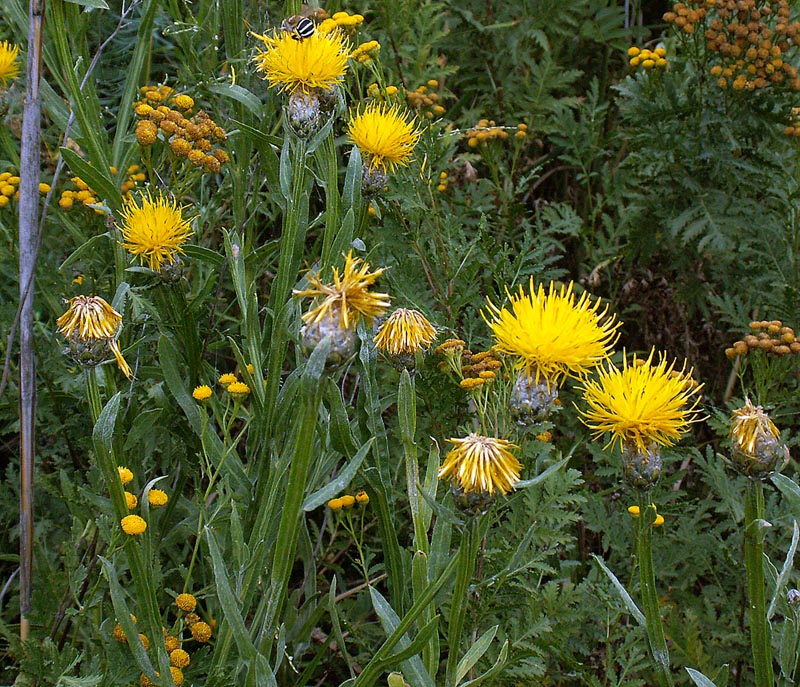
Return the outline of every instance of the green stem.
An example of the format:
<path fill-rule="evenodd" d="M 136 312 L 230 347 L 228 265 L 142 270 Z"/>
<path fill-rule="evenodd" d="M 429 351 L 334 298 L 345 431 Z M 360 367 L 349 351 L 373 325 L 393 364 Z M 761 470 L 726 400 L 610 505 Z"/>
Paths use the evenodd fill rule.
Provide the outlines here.
<path fill-rule="evenodd" d="M 640 581 L 643 608 L 646 620 L 647 635 L 657 679 L 660 687 L 673 687 L 669 657 L 657 595 L 652 550 L 652 541 L 653 523 L 656 517 L 655 507 L 650 503 L 648 495 L 640 491 L 638 495 L 640 514 L 638 521 L 638 546 Z"/>
<path fill-rule="evenodd" d="M 326 197 L 325 214 L 326 219 L 323 237 L 323 246 L 321 256 L 321 270 L 327 268 L 332 262 L 334 257 L 331 253 L 336 235 L 341 225 L 341 199 L 338 187 L 338 164 L 333 131 L 331 131 L 317 151 L 318 162 L 325 179 L 325 193 Z"/>
<path fill-rule="evenodd" d="M 450 615 L 448 627 L 448 656 L 446 670 L 445 687 L 456 687 L 456 671 L 459 659 L 461 639 L 467 611 L 469 595 L 469 586 L 475 570 L 480 538 L 478 531 L 480 519 L 474 516 L 464 528 L 457 556 L 458 564 L 452 597 Z"/>
<path fill-rule="evenodd" d="M 418 488 L 419 474 L 417 447 L 415 442 L 416 420 L 416 395 L 414 378 L 410 376 L 408 370 L 404 370 L 401 374 L 398 391 L 398 413 L 406 474 L 408 496 L 414 528 L 414 544 L 415 550 L 424 552 L 427 556 L 429 549 L 429 545 L 426 529 L 421 510 L 421 499 Z"/>
<path fill-rule="evenodd" d="M 758 521 L 764 519 L 765 511 L 763 485 L 759 480 L 749 479 L 745 496 L 745 535 L 744 539 L 748 600 L 750 615 L 750 630 L 755 676 L 755 687 L 774 687 L 770 630 L 766 612 L 765 584 L 763 554 L 763 534 Z"/>

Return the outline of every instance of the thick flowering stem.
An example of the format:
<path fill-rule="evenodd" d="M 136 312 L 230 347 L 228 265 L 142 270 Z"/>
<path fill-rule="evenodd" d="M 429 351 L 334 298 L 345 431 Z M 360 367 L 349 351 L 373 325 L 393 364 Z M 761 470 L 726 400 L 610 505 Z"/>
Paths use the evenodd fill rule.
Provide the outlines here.
<path fill-rule="evenodd" d="M 423 551 L 426 555 L 430 552 L 426 529 L 422 513 L 422 498 L 418 490 L 419 476 L 417 449 L 415 441 L 416 419 L 416 395 L 414 379 L 406 369 L 401 374 L 398 392 L 398 410 L 406 471 L 407 487 L 409 502 L 414 528 L 414 546 L 417 551 Z"/>
<path fill-rule="evenodd" d="M 336 235 L 341 225 L 341 199 L 338 187 L 338 165 L 333 130 L 326 137 L 323 143 L 316 152 L 321 172 L 325 180 L 325 195 L 326 199 L 325 210 L 325 228 L 323 234 L 323 246 L 321 256 L 321 265 L 323 269 L 329 266 L 332 260 L 332 249 Z"/>
<path fill-rule="evenodd" d="M 764 520 L 765 511 L 763 485 L 758 479 L 749 479 L 745 498 L 745 534 L 744 541 L 748 604 L 750 617 L 750 630 L 755 676 L 755 687 L 773 687 L 774 683 L 770 630 L 766 612 L 765 585 L 763 553 L 763 533 L 758 521 Z"/>
<path fill-rule="evenodd" d="M 669 656 L 657 596 L 652 550 L 652 541 L 653 523 L 656 517 L 656 508 L 650 503 L 647 492 L 638 491 L 638 500 L 640 516 L 638 520 L 638 547 L 640 582 L 643 609 L 646 620 L 647 635 L 659 687 L 673 687 L 673 682 L 671 674 Z"/>
<path fill-rule="evenodd" d="M 481 538 L 479 534 L 480 517 L 472 517 L 464 528 L 457 556 L 458 564 L 455 583 L 451 599 L 450 617 L 448 627 L 448 657 L 446 669 L 445 687 L 456 687 L 456 671 L 459 660 L 461 639 L 467 611 L 469 596 L 469 586 L 475 570 L 479 546 Z"/>

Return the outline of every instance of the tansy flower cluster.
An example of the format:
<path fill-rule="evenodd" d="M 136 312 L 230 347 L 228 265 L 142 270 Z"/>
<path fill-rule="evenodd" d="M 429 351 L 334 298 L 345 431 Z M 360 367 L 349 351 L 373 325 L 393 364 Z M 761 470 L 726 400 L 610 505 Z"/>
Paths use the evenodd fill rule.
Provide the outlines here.
<path fill-rule="evenodd" d="M 495 140 L 506 141 L 509 137 L 509 127 L 498 126 L 494 120 L 481 119 L 476 126 L 466 131 L 465 136 L 470 147 L 475 148 L 486 144 L 490 141 Z M 514 133 L 515 139 L 523 139 L 527 137 L 527 123 L 518 124 Z"/>
<path fill-rule="evenodd" d="M 352 507 L 356 504 L 365 505 L 369 503 L 369 497 L 366 491 L 360 490 L 354 495 L 344 495 L 340 497 L 329 500 L 327 504 L 332 511 L 338 511 L 344 508 L 348 508 Z"/>
<path fill-rule="evenodd" d="M 725 350 L 726 356 L 731 359 L 746 355 L 752 351 L 761 351 L 779 357 L 800 353 L 800 337 L 796 336 L 792 328 L 784 325 L 779 319 L 771 321 L 754 321 L 749 323 L 750 334 L 737 341 L 730 347 Z"/>
<path fill-rule="evenodd" d="M 637 505 L 631 505 L 627 510 L 631 517 L 635 519 L 639 518 L 641 514 L 641 508 Z M 665 521 L 663 515 L 656 513 L 655 519 L 652 523 L 652 527 L 659 527 L 663 525 Z M 655 511 L 656 508 L 655 504 L 650 504 Z"/>
<path fill-rule="evenodd" d="M 372 99 L 379 100 L 383 100 L 395 96 L 400 91 L 397 87 L 392 85 L 388 86 L 383 89 L 376 83 L 371 83 L 367 89 L 367 96 Z"/>
<path fill-rule="evenodd" d="M 664 48 L 659 47 L 652 51 L 646 48 L 639 48 L 634 46 L 628 49 L 629 65 L 634 68 L 640 66 L 646 70 L 657 68 L 665 68 L 667 64 L 666 56 L 667 52 Z"/>
<path fill-rule="evenodd" d="M 3 87 L 7 86 L 9 80 L 12 80 L 18 76 L 20 69 L 18 57 L 19 55 L 19 46 L 3 40 L 0 44 L 0 83 Z"/>
<path fill-rule="evenodd" d="M 437 354 L 442 355 L 445 359 L 438 364 L 439 369 L 451 373 L 458 382 L 460 387 L 468 391 L 476 390 L 493 381 L 501 374 L 502 363 L 494 349 L 475 353 L 466 348 L 463 339 L 449 339 L 435 349 Z"/>
<path fill-rule="evenodd" d="M 449 183 L 449 177 L 448 173 L 443 171 L 439 176 L 439 181 L 436 188 L 438 192 L 443 192 L 447 191 Z"/>
<path fill-rule="evenodd" d="M 788 125 L 783 130 L 784 135 L 792 137 L 800 138 L 800 107 L 793 107 L 790 112 Z"/>
<path fill-rule="evenodd" d="M 142 534 L 146 531 L 147 523 L 140 515 L 132 514 L 122 518 L 121 523 L 121 527 L 126 534 L 133 536 L 137 536 Z M 163 490 L 151 488 L 147 494 L 149 506 L 155 508 L 163 507 L 168 503 L 169 497 Z M 134 477 L 132 472 L 129 468 L 122 466 L 118 466 L 118 472 L 122 485 L 126 486 L 132 482 Z M 134 510 L 138 505 L 139 501 L 137 496 L 126 489 L 124 493 L 128 510 Z"/>
<path fill-rule="evenodd" d="M 70 210 L 77 204 L 87 207 L 100 204 L 100 200 L 96 192 L 80 177 L 74 175 L 69 181 L 73 187 L 63 190 L 58 203 L 63 210 Z M 133 164 L 126 169 L 125 179 L 120 187 L 124 197 L 129 197 L 138 184 L 146 181 L 146 175 L 141 170 L 139 165 Z M 109 169 L 114 176 L 118 176 L 118 169 L 112 165 Z M 92 208 L 96 214 L 105 214 L 100 208 Z"/>
<path fill-rule="evenodd" d="M 378 57 L 381 47 L 377 40 L 372 40 L 361 44 L 354 50 L 350 56 L 351 59 L 360 64 L 368 64 Z"/>
<path fill-rule="evenodd" d="M 413 91 L 406 92 L 406 99 L 408 104 L 412 109 L 417 111 L 423 116 L 428 119 L 435 117 L 440 117 L 445 114 L 446 110 L 441 103 L 441 95 L 435 90 L 439 88 L 439 81 L 435 79 L 429 79 L 427 83 L 418 87 Z"/>
<path fill-rule="evenodd" d="M 158 273 L 163 267 L 172 265 L 176 261 L 178 254 L 183 254 L 183 246 L 193 233 L 190 226 L 191 218 L 183 216 L 183 208 L 175 201 L 159 193 L 154 195 L 149 192 L 138 200 L 130 198 L 126 200 L 123 208 L 120 213 L 120 228 L 122 235 L 122 245 L 133 257 Z"/>
<path fill-rule="evenodd" d="M 710 74 L 715 77 L 720 88 L 731 87 L 736 90 L 759 90 L 771 86 L 784 85 L 795 91 L 800 90 L 800 81 L 797 68 L 792 65 L 792 58 L 800 41 L 800 22 L 790 22 L 791 11 L 787 0 L 690 0 L 674 4 L 672 11 L 665 14 L 663 19 L 686 34 L 702 32 L 708 52 L 718 55 L 710 69 Z"/>
<path fill-rule="evenodd" d="M 133 104 L 134 111 L 139 120 L 136 127 L 136 138 L 140 145 L 147 147 L 152 145 L 161 137 L 169 146 L 173 154 L 178 158 L 187 160 L 193 165 L 208 173 L 217 173 L 230 159 L 226 151 L 213 145 L 227 140 L 226 132 L 202 109 L 192 116 L 191 111 L 195 106 L 194 100 L 186 94 L 172 96 L 173 89 L 163 86 L 146 86 L 141 89 L 142 99 Z M 168 100 L 169 105 L 158 104 Z"/>
<path fill-rule="evenodd" d="M 251 392 L 250 387 L 245 383 L 239 380 L 236 374 L 232 373 L 224 373 L 219 377 L 218 382 L 234 400 L 244 400 Z M 207 385 L 201 385 L 194 388 L 192 395 L 195 400 L 204 404 L 209 401 L 213 393 L 211 387 Z M 252 376 L 255 372 L 253 365 L 249 364 L 247 366 L 249 374 Z"/>
<path fill-rule="evenodd" d="M 335 13 L 330 17 L 323 20 L 317 27 L 317 32 L 326 34 L 338 29 L 350 34 L 354 33 L 364 21 L 364 17 L 360 14 L 354 14 L 352 15 L 345 11 L 340 11 Z"/>
<path fill-rule="evenodd" d="M 0 208 L 7 206 L 12 199 L 18 201 L 19 199 L 19 189 L 20 177 L 10 172 L 4 172 L 0 174 Z M 50 186 L 45 183 L 39 183 L 39 192 L 44 195 L 50 191 Z"/>

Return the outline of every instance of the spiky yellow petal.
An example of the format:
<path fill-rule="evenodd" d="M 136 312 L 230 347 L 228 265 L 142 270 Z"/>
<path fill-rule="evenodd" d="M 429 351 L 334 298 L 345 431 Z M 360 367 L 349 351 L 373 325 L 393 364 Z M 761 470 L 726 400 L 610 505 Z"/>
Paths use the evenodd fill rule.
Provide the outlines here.
<path fill-rule="evenodd" d="M 0 44 L 0 83 L 5 87 L 8 81 L 14 79 L 19 74 L 20 68 L 18 60 L 19 50 L 19 46 L 10 43 L 3 40 Z"/>
<path fill-rule="evenodd" d="M 361 113 L 351 117 L 348 126 L 348 137 L 356 145 L 371 167 L 378 167 L 393 173 L 396 166 L 406 166 L 411 159 L 412 153 L 420 138 L 420 131 L 413 117 L 407 117 L 397 105 L 392 105 L 382 102 L 370 102 Z"/>
<path fill-rule="evenodd" d="M 462 439 L 448 439 L 456 446 L 447 454 L 438 474 L 439 479 L 449 479 L 457 484 L 464 493 L 493 493 L 496 489 L 505 494 L 512 490 L 518 481 L 522 465 L 511 450 L 520 448 L 504 439 L 481 436 L 473 433 Z"/>
<path fill-rule="evenodd" d="M 436 330 L 423 314 L 416 310 L 400 308 L 393 312 L 390 316 L 381 326 L 374 340 L 378 349 L 392 356 L 413 355 L 417 352 L 425 349 L 436 340 Z"/>

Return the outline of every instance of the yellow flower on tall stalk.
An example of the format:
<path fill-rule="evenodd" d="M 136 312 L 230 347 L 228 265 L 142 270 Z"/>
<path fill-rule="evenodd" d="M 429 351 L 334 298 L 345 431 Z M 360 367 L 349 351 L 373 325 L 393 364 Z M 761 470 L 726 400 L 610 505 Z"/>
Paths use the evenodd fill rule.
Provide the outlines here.
<path fill-rule="evenodd" d="M 20 66 L 18 60 L 19 50 L 19 46 L 10 43 L 3 40 L 0 44 L 0 83 L 5 87 L 9 81 L 17 77 L 20 71 Z"/>
<path fill-rule="evenodd" d="M 343 79 L 348 67 L 347 63 L 350 52 L 349 40 L 339 31 L 335 30 L 327 33 L 316 31 L 310 37 L 303 40 L 297 40 L 288 32 L 276 32 L 271 35 L 252 34 L 264 43 L 265 49 L 257 52 L 253 59 L 258 71 L 262 72 L 270 87 L 279 88 L 289 93 L 300 91 L 308 93 L 313 90 L 330 91 Z"/>
<path fill-rule="evenodd" d="M 122 246 L 144 265 L 145 261 L 152 270 L 159 272 L 164 264 L 173 265 L 178 254 L 183 254 L 183 246 L 192 234 L 190 219 L 183 216 L 183 208 L 174 201 L 159 194 L 155 196 L 148 193 L 138 202 L 134 199 L 127 200 L 121 212 L 121 230 L 123 238 Z"/>
<path fill-rule="evenodd" d="M 412 153 L 420 138 L 420 131 L 413 117 L 409 117 L 403 113 L 397 105 L 390 105 L 386 103 L 373 101 L 367 104 L 362 112 L 354 114 L 349 121 L 347 133 L 349 138 L 359 149 L 370 169 L 378 168 L 383 172 L 393 172 L 397 166 L 406 166 L 411 159 Z"/>
<path fill-rule="evenodd" d="M 80 363 L 92 365 L 97 364 L 98 358 L 97 344 L 105 344 L 114 355 L 119 368 L 130 380 L 134 374 L 121 353 L 116 337 L 123 318 L 110 304 L 100 297 L 79 295 L 68 300 L 68 310 L 56 320 L 58 331 L 69 341 L 72 353 Z"/>
<path fill-rule="evenodd" d="M 670 446 L 677 442 L 693 423 L 703 419 L 698 406 L 700 402 L 699 392 L 702 387 L 691 378 L 692 370 L 676 370 L 674 361 L 668 365 L 664 355 L 656 362 L 654 349 L 645 361 L 634 356 L 630 364 L 625 356 L 621 370 L 609 362 L 605 369 L 600 369 L 597 380 L 588 381 L 583 388 L 584 396 L 589 408 L 581 411 L 583 421 L 596 436 L 606 434 L 610 436 L 609 445 L 617 443 L 623 448 L 627 445 L 643 453 L 652 450 L 653 445 Z"/>
<path fill-rule="evenodd" d="M 433 326 L 422 313 L 413 309 L 399 308 L 392 313 L 386 321 L 382 324 L 374 338 L 377 348 L 391 356 L 412 356 L 428 347 L 436 340 L 437 334 Z"/>
<path fill-rule="evenodd" d="M 338 319 L 338 326 L 343 329 L 355 329 L 362 316 L 366 322 L 367 326 L 371 326 L 374 318 L 383 314 L 391 304 L 389 294 L 371 292 L 370 289 L 386 269 L 381 267 L 371 272 L 369 263 L 363 262 L 361 258 L 354 257 L 351 250 L 345 257 L 345 264 L 341 275 L 337 267 L 333 267 L 333 280 L 331 284 L 324 284 L 319 275 L 311 272 L 307 276 L 310 288 L 292 291 L 295 297 L 323 298 L 321 302 L 304 315 L 301 319 L 307 324 L 315 324 L 327 319 Z"/>
<path fill-rule="evenodd" d="M 557 385 L 568 376 L 582 376 L 607 358 L 618 337 L 617 329 L 620 325 L 613 315 L 609 316 L 607 307 L 601 311 L 600 299 L 592 300 L 587 291 L 576 300 L 572 282 L 558 290 L 552 281 L 547 292 L 541 283 L 537 290 L 531 277 L 528 294 L 521 285 L 518 294 L 507 292 L 510 306 L 499 308 L 488 300 L 489 317 L 484 313 L 484 318 L 491 328 L 496 341 L 495 350 L 513 356 L 516 369 L 523 370 L 537 385 L 542 379 L 549 385 Z"/>
<path fill-rule="evenodd" d="M 473 433 L 462 439 L 449 439 L 455 446 L 447 455 L 438 473 L 439 479 L 449 479 L 465 493 L 492 494 L 497 490 L 505 494 L 511 491 L 519 480 L 522 465 L 511 450 L 520 448 L 506 440 L 478 435 Z"/>

